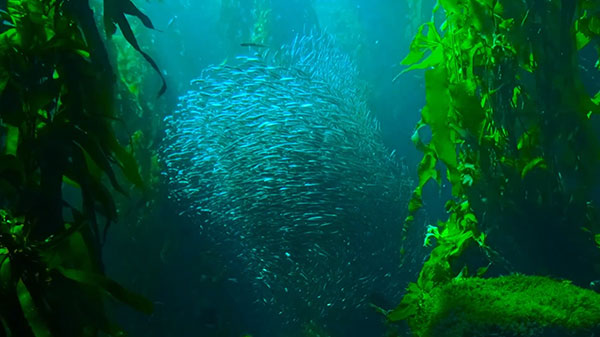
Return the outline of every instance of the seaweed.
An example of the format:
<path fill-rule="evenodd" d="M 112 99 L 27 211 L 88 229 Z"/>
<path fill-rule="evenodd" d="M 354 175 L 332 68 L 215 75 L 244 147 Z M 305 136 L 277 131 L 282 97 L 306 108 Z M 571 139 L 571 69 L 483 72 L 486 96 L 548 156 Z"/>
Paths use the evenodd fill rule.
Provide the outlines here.
<path fill-rule="evenodd" d="M 104 275 L 101 257 L 101 249 L 110 226 L 118 218 L 114 197 L 115 191 L 127 196 L 132 188 L 145 189 L 134 154 L 120 143 L 112 125 L 117 118 L 114 101 L 114 73 L 88 1 L 38 0 L 23 1 L 9 0 L 1 12 L 3 23 L 0 38 L 0 189 L 0 336 L 73 336 L 124 335 L 123 331 L 109 320 L 104 304 L 107 296 L 123 302 L 145 313 L 152 312 L 152 302 L 125 289 Z M 112 25 L 116 23 L 135 48 L 137 44 L 124 14 L 136 15 L 150 28 L 152 23 L 130 2 L 105 1 L 105 18 L 109 32 L 113 32 Z M 157 70 L 155 62 L 145 55 L 146 60 Z"/>
<path fill-rule="evenodd" d="M 561 1 L 439 0 L 435 8 L 432 21 L 423 24 L 412 42 L 409 53 L 401 63 L 408 67 L 402 72 L 425 69 L 426 103 L 412 140 L 424 155 L 418 168 L 419 181 L 413 193 L 404 229 L 410 226 L 423 203 L 423 187 L 430 181 L 450 183 L 452 196 L 446 204 L 448 219 L 428 227 L 425 244 L 433 244 L 433 249 L 416 282 L 412 283 L 399 307 L 387 314 L 391 321 L 414 320 L 423 308 L 435 303 L 422 300 L 433 296 L 467 276 L 467 270 L 480 267 L 479 277 L 485 273 L 499 275 L 518 271 L 569 279 L 581 285 L 597 276 L 595 269 L 600 257 L 595 239 L 600 231 L 593 190 L 597 181 L 600 147 L 593 130 L 592 119 L 598 112 L 597 95 L 588 94 L 579 69 L 590 65 L 580 64 L 579 51 L 592 45 L 598 48 L 598 4 L 592 1 Z M 426 142 L 420 138 L 420 129 L 430 129 L 432 139 Z M 413 333 L 418 336 L 429 335 L 413 325 Z M 491 284 L 498 279 L 493 277 L 484 281 Z M 528 281 L 524 277 L 514 281 Z M 446 21 L 435 20 L 444 16 Z M 466 314 L 459 317 L 465 322 Z"/>

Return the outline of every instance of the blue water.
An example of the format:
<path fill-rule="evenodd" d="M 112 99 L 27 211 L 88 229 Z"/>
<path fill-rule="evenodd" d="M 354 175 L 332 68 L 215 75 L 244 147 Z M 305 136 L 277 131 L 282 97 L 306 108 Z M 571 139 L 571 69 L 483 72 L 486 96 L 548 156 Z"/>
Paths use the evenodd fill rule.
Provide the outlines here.
<path fill-rule="evenodd" d="M 342 226 L 318 237 L 324 259 L 317 264 L 307 260 L 290 265 L 279 261 L 286 258 L 271 246 L 261 244 L 260 234 L 251 241 L 230 240 L 229 236 L 240 236 L 240 230 L 229 228 L 219 233 L 209 216 L 201 212 L 195 216 L 181 211 L 190 201 L 190 196 L 174 202 L 172 186 L 167 181 L 178 174 L 172 172 L 164 175 L 155 204 L 144 214 L 133 213 L 121 217 L 121 223 L 112 228 L 104 253 L 107 273 L 124 285 L 145 295 L 155 303 L 155 313 L 148 317 L 118 306 L 114 310 L 115 319 L 133 336 L 294 336 L 384 336 L 387 330 L 384 319 L 368 303 L 390 310 L 398 303 L 400 292 L 391 293 L 389 289 L 401 289 L 416 276 L 425 255 L 417 234 L 400 266 L 399 245 L 403 205 L 396 205 L 398 218 L 385 225 L 367 228 L 362 232 L 360 249 L 344 248 L 343 238 L 356 234 L 357 230 Z M 292 44 L 298 36 L 325 33 L 333 36 L 337 48 L 355 64 L 358 76 L 356 85 L 364 89 L 363 103 L 380 125 L 380 142 L 390 152 L 394 151 L 400 163 L 409 168 L 406 179 L 413 179 L 419 156 L 409 140 L 424 102 L 423 75 L 417 72 L 403 76 L 399 81 L 391 81 L 401 70 L 399 63 L 406 54 L 418 22 L 427 19 L 433 5 L 423 1 L 422 10 L 412 8 L 412 1 L 322 0 L 263 0 L 217 1 L 165 0 L 138 4 L 160 31 L 147 31 L 140 26 L 135 29 L 142 47 L 156 60 L 167 79 L 169 90 L 154 105 L 158 121 L 178 110 L 177 105 L 191 88 L 190 81 L 201 76 L 204 70 L 214 65 L 236 65 L 236 57 Z M 311 246 L 316 235 L 302 235 L 304 229 L 284 239 L 272 231 L 261 234 L 266 242 L 282 242 L 290 247 Z M 335 302 L 313 289 L 332 277 L 325 270 L 339 278 L 328 280 L 335 285 Z M 268 288 L 256 279 L 264 266 L 272 266 L 286 275 L 270 275 Z M 268 17 L 264 35 L 256 35 L 261 9 Z M 165 125 L 157 126 L 156 147 L 164 146 Z M 378 211 L 379 204 L 370 206 L 364 213 L 372 214 L 385 213 L 390 207 Z M 149 75 L 146 86 L 159 88 L 159 80 Z M 253 248 L 259 249 L 267 247 L 257 258 L 249 258 Z M 309 273 L 315 282 L 301 282 L 295 279 Z M 431 210 L 441 209 L 436 200 L 430 200 Z M 385 255 L 373 253 L 382 247 L 389 247 Z M 253 47 L 242 47 L 243 43 L 258 43 Z M 315 294 L 314 300 L 308 299 L 306 293 Z M 203 146 L 203 155 L 212 148 Z M 258 220 L 262 214 L 252 214 Z M 361 265 L 350 265 L 359 260 Z M 260 42 L 252 37 L 261 36 Z M 260 259 L 269 260 L 261 265 Z"/>

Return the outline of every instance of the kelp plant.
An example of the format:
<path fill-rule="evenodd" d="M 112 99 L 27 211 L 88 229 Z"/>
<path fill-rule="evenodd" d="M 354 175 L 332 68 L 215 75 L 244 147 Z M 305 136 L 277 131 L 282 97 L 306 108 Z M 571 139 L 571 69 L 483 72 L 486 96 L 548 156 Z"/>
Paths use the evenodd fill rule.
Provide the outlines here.
<path fill-rule="evenodd" d="M 104 276 L 100 252 L 109 226 L 118 217 L 112 191 L 127 194 L 132 187 L 144 188 L 134 156 L 119 141 L 112 126 L 116 116 L 113 87 L 115 79 L 102 39 L 87 1 L 49 0 L 11 0 L 0 3 L 2 22 L 0 29 L 0 332 L 0 336 L 74 336 L 123 335 L 122 331 L 110 321 L 104 307 L 104 299 L 107 294 L 146 313 L 152 312 L 152 304 L 142 297 L 128 291 Z M 104 0 L 104 21 L 108 35 L 115 33 L 117 24 L 129 43 L 141 52 L 124 14 L 136 16 L 148 27 L 152 28 L 151 21 L 128 0 Z M 119 180 L 115 167 L 119 169 L 127 182 Z M 154 68 L 159 69 L 149 56 L 142 53 Z"/>
<path fill-rule="evenodd" d="M 445 203 L 449 218 L 428 227 L 424 244 L 434 246 L 415 283 L 411 284 L 400 305 L 387 314 L 390 321 L 406 320 L 415 336 L 476 336 L 491 333 L 525 336 L 534 335 L 546 329 L 559 329 L 562 336 L 600 327 L 600 295 L 567 282 L 560 282 L 544 276 L 491 277 L 513 272 L 531 273 L 572 280 L 575 284 L 585 285 L 599 275 L 599 226 L 593 195 L 597 180 L 600 149 L 592 126 L 600 108 L 600 94 L 589 93 L 582 74 L 597 71 L 580 56 L 592 48 L 600 51 L 600 3 L 589 0 L 438 0 L 431 21 L 421 26 L 403 63 L 408 70 L 425 69 L 426 103 L 412 139 L 424 155 L 418 167 L 419 181 L 409 206 L 408 227 L 422 204 L 422 188 L 430 181 L 451 183 L 452 198 Z M 534 287 L 546 288 L 553 298 L 541 297 Z M 476 275 L 467 275 L 476 268 Z M 512 293 L 519 296 L 503 296 Z"/>

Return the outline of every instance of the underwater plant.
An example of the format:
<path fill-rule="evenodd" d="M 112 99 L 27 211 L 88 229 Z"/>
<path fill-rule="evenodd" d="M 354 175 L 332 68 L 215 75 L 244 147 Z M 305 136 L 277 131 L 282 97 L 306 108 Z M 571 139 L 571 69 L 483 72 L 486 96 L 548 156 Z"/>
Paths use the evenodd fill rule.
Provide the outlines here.
<path fill-rule="evenodd" d="M 419 319 L 424 311 L 435 311 L 438 303 L 427 300 L 456 285 L 478 284 L 492 292 L 488 285 L 507 287 L 522 281 L 522 286 L 533 279 L 525 277 L 507 279 L 490 277 L 516 272 L 550 275 L 571 280 L 582 287 L 598 277 L 600 256 L 594 239 L 600 230 L 594 196 L 600 150 L 593 128 L 594 117 L 599 111 L 597 94 L 591 95 L 579 68 L 593 69 L 593 65 L 579 63 L 582 48 L 597 48 L 599 4 L 589 1 L 527 1 L 447 0 L 437 2 L 432 20 L 421 26 L 403 63 L 408 66 L 406 70 L 425 69 L 426 103 L 412 139 L 424 156 L 418 168 L 419 182 L 411 200 L 406 226 L 410 225 L 416 213 L 423 205 L 422 195 L 425 184 L 431 181 L 450 184 L 452 196 L 446 204 L 448 219 L 428 227 L 425 243 L 434 247 L 416 282 L 410 285 L 401 304 L 387 315 L 391 321 Z M 467 295 L 468 288 L 454 287 L 444 300 L 451 304 Z M 554 289 L 557 297 L 568 296 L 570 291 L 584 292 L 572 286 Z M 475 324 L 466 314 L 455 318 L 454 324 Z M 426 336 L 430 334 L 416 323 L 411 328 L 416 336 Z M 545 310 L 563 310 L 557 301 L 544 303 Z M 468 270 L 477 270 L 476 276 L 490 276 L 482 281 L 468 278 Z M 451 336 L 453 331 L 443 332 L 431 326 L 438 336 Z M 420 136 L 426 131 L 431 132 L 431 139 L 425 142 Z M 575 327 L 556 323 L 568 330 Z M 504 317 L 490 317 L 498 322 Z M 544 283 L 550 279 L 534 279 Z"/>
<path fill-rule="evenodd" d="M 262 44 L 266 43 L 270 35 L 272 18 L 271 20 L 272 11 L 267 1 L 263 0 L 256 0 L 254 6 L 255 18 L 252 35 L 250 39 L 253 43 L 258 43 Z"/>
<path fill-rule="evenodd" d="M 103 304 L 107 295 L 146 313 L 152 312 L 152 303 L 104 276 L 101 249 L 111 223 L 116 220 L 117 212 L 113 196 L 115 191 L 125 194 L 133 187 L 145 189 L 134 155 L 122 145 L 112 126 L 116 116 L 114 100 L 114 74 L 102 39 L 87 1 L 37 0 L 24 1 L 8 0 L 0 11 L 2 22 L 0 40 L 0 217 L 0 336 L 75 336 L 122 335 L 123 331 L 109 320 Z M 103 16 L 108 35 L 115 33 L 117 24 L 127 40 L 157 70 L 155 62 L 140 50 L 125 14 L 135 15 L 148 27 L 152 27 L 150 20 L 129 1 L 105 0 Z M 162 93 L 166 88 L 163 81 Z"/>

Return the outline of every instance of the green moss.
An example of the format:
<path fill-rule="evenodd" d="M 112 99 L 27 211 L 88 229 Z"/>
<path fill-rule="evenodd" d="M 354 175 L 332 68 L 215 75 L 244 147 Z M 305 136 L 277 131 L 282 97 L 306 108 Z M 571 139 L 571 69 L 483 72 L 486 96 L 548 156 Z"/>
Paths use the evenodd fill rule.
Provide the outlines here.
<path fill-rule="evenodd" d="M 456 279 L 427 293 L 423 293 L 418 312 L 408 321 L 415 335 L 424 337 L 433 336 L 476 336 L 494 333 L 511 336 L 534 336 L 546 331 L 562 331 L 562 335 L 571 335 L 581 331 L 600 328 L 600 294 L 573 285 L 567 281 L 560 281 L 538 276 L 513 275 L 490 279 L 474 278 L 466 278 Z"/>

